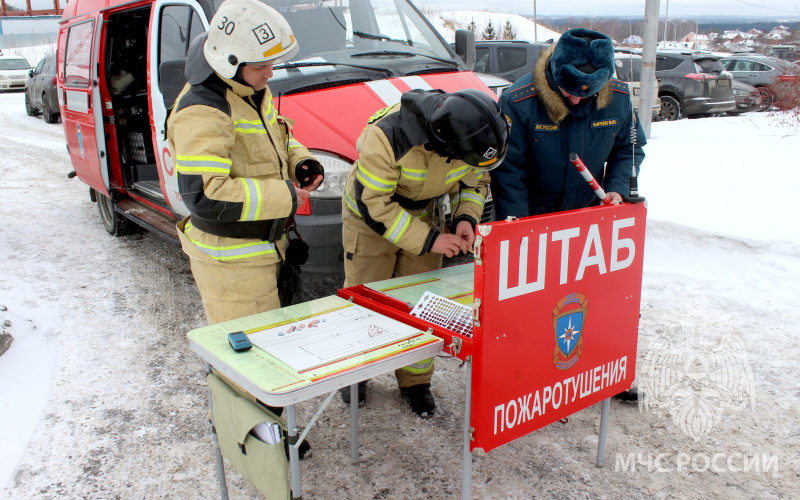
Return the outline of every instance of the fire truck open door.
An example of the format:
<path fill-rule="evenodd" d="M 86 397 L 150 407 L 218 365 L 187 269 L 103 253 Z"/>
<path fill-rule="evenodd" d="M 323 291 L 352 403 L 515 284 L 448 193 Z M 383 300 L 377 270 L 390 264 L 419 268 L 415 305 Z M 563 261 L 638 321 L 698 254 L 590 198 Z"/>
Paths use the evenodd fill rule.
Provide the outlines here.
<path fill-rule="evenodd" d="M 85 21 L 76 21 L 60 34 L 59 49 L 64 54 L 59 54 L 60 65 L 59 70 L 61 109 L 61 115 L 72 163 L 79 176 L 94 189 L 108 196 L 110 189 L 106 147 L 100 93 L 98 82 L 98 56 L 103 23 L 103 13 L 90 13 Z"/>

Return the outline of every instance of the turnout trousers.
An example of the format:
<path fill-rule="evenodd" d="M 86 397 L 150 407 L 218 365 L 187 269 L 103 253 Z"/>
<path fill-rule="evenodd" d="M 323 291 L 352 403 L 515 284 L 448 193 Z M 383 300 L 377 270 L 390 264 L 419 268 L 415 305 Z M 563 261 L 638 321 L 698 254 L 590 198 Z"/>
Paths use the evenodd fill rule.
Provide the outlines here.
<path fill-rule="evenodd" d="M 371 229 L 361 218 L 354 215 L 344 202 L 342 211 L 343 221 L 343 235 L 345 278 L 345 287 L 347 287 L 438 269 L 442 267 L 442 254 L 428 253 L 421 256 L 410 253 L 393 244 Z M 421 384 L 430 384 L 434 369 L 434 358 L 430 358 L 411 365 L 395 370 L 399 388 L 404 388 Z"/>

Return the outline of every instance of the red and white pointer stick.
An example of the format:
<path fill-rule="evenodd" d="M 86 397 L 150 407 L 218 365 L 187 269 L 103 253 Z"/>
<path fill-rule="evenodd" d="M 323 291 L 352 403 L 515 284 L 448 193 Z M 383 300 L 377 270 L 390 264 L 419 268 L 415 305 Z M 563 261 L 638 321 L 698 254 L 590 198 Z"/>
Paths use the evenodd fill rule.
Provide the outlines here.
<path fill-rule="evenodd" d="M 579 171 L 583 177 L 601 200 L 604 205 L 609 205 L 612 203 L 610 199 L 602 188 L 597 182 L 591 173 L 576 153 L 570 153 L 569 158 L 572 163 Z"/>

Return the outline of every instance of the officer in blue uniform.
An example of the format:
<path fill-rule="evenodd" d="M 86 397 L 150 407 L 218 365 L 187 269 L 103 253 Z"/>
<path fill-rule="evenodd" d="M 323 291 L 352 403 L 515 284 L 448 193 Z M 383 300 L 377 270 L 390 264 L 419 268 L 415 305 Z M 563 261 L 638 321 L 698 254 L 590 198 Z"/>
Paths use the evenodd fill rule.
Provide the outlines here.
<path fill-rule="evenodd" d="M 587 207 L 599 203 L 596 195 L 569 160 L 570 153 L 577 153 L 614 203 L 618 203 L 629 193 L 631 176 L 635 164 L 637 171 L 644 157 L 642 148 L 646 140 L 631 103 L 627 84 L 612 78 L 614 71 L 613 41 L 605 35 L 591 30 L 577 28 L 566 31 L 555 45 L 540 54 L 532 73 L 520 79 L 500 97 L 500 107 L 511 123 L 508 152 L 504 163 L 492 172 L 491 187 L 497 221 L 510 216 L 522 217 Z M 636 132 L 636 144 L 632 139 L 632 126 Z"/>
<path fill-rule="evenodd" d="M 511 123 L 508 151 L 504 162 L 492 172 L 491 186 L 496 220 L 504 220 L 507 216 L 524 217 L 582 208 L 599 203 L 597 196 L 569 160 L 570 153 L 577 153 L 614 204 L 630 194 L 630 180 L 635 169 L 637 174 L 644 156 L 642 147 L 646 142 L 643 130 L 633 109 L 627 85 L 613 78 L 614 70 L 614 55 L 612 40 L 602 33 L 580 28 L 567 30 L 555 45 L 540 55 L 531 74 L 520 79 L 501 96 L 499 106 Z M 616 395 L 617 399 L 628 402 L 637 402 L 645 396 L 634 388 Z"/>

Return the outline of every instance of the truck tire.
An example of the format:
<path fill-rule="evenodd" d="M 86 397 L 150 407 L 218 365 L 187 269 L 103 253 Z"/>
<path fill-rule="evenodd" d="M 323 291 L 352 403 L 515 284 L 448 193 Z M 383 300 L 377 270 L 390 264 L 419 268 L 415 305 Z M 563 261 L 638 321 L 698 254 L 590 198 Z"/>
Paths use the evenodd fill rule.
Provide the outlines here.
<path fill-rule="evenodd" d="M 43 93 L 42 96 L 43 118 L 46 123 L 50 124 L 58 122 L 59 113 L 53 111 L 48 103 L 48 99 L 46 93 Z"/>
<path fill-rule="evenodd" d="M 680 104 L 676 99 L 670 96 L 661 96 L 661 109 L 659 113 L 660 120 L 667 121 L 672 121 L 679 120 L 681 116 Z"/>
<path fill-rule="evenodd" d="M 130 233 L 130 221 L 115 211 L 115 204 L 113 200 L 94 190 L 93 195 L 96 200 L 99 212 L 104 226 L 106 230 L 110 235 L 119 237 Z"/>

